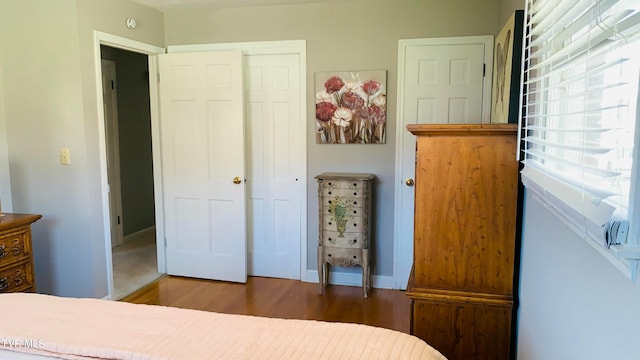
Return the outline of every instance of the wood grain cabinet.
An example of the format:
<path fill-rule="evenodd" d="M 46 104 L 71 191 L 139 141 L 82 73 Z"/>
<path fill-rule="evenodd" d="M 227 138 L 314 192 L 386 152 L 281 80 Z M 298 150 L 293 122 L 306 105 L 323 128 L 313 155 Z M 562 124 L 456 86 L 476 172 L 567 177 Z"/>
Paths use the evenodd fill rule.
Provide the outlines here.
<path fill-rule="evenodd" d="M 510 341 L 513 309 L 514 271 L 518 185 L 518 164 L 516 158 L 516 125 L 409 125 L 407 129 L 417 136 L 414 236 L 414 264 L 407 291 L 412 301 L 412 315 L 411 332 L 433 346 L 450 359 L 508 359 L 510 355 Z"/>
<path fill-rule="evenodd" d="M 337 173 L 324 173 L 314 177 L 318 180 L 319 217 L 318 269 L 320 293 L 322 293 L 328 279 L 328 265 L 346 267 L 361 266 L 363 270 L 362 284 L 364 297 L 367 298 L 370 285 L 370 257 L 369 248 L 371 231 L 372 185 L 375 175 L 371 174 Z"/>
<path fill-rule="evenodd" d="M 0 293 L 17 292 L 35 292 L 35 282 L 33 260 L 31 237 L 31 224 L 41 218 L 41 215 L 17 214 L 5 213 L 0 219 Z"/>

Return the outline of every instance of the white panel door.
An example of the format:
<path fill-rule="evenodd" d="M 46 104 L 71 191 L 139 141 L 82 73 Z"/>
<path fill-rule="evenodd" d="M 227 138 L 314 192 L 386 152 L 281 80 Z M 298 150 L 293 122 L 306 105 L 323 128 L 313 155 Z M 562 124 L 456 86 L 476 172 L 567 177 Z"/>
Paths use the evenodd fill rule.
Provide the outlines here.
<path fill-rule="evenodd" d="M 484 65 L 484 44 L 471 44 L 467 45 L 429 45 L 408 47 L 405 57 L 404 98 L 404 124 L 427 123 L 481 123 L 482 117 L 482 93 L 484 81 L 483 71 Z"/>
<path fill-rule="evenodd" d="M 486 115 L 490 86 L 486 82 L 492 78 L 484 75 L 484 65 L 493 63 L 487 57 L 487 44 L 473 40 L 467 44 L 465 39 L 459 42 L 454 40 L 452 44 L 412 45 L 401 48 L 405 52 L 399 56 L 405 60 L 399 68 L 399 83 L 402 88 L 398 90 L 401 95 L 398 101 L 400 105 L 398 133 L 398 167 L 396 197 L 396 241 L 396 279 L 398 288 L 405 289 L 412 264 L 413 242 L 414 188 L 406 180 L 414 180 L 416 137 L 405 129 L 407 124 L 443 123 L 448 124 L 481 123 Z"/>
<path fill-rule="evenodd" d="M 299 54 L 281 54 L 277 55 L 245 55 L 247 134 L 246 139 L 248 152 L 247 187 L 249 226 L 249 275 L 295 279 L 300 279 L 301 217 L 304 213 L 300 207 L 300 187 L 305 185 L 300 181 L 303 162 L 302 153 L 296 150 L 300 148 L 300 129 L 306 119 L 300 118 L 300 87 Z"/>
<path fill-rule="evenodd" d="M 159 55 L 162 159 L 165 213 L 165 223 L 167 274 L 239 282 L 246 282 L 246 251 L 245 178 L 242 54 L 238 51 L 220 52 L 168 54 Z"/>

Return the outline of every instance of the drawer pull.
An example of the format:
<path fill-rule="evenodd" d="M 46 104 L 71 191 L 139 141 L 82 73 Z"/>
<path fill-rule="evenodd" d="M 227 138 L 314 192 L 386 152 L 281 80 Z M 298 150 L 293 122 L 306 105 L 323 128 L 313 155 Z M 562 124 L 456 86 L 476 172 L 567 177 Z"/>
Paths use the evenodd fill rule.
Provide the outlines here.
<path fill-rule="evenodd" d="M 332 225 L 332 222 L 329 222 L 328 225 Z"/>
<path fill-rule="evenodd" d="M 328 194 L 331 195 L 332 193 L 333 192 L 329 191 Z"/>
<path fill-rule="evenodd" d="M 328 185 L 332 185 L 331 181 L 330 183 L 329 181 Z"/>
<path fill-rule="evenodd" d="M 354 255 L 353 258 L 356 259 L 357 259 L 357 256 Z"/>
<path fill-rule="evenodd" d="M 356 196 L 357 196 L 357 192 L 354 192 L 353 195 Z"/>
<path fill-rule="evenodd" d="M 356 187 L 357 185 L 357 183 L 354 183 L 353 186 Z"/>
<path fill-rule="evenodd" d="M 356 227 L 357 225 L 358 224 L 354 223 L 353 226 Z"/>
<path fill-rule="evenodd" d="M 9 286 L 9 284 L 7 282 L 7 277 L 2 277 L 4 278 L 0 278 L 0 291 L 2 291 L 8 288 Z"/>
<path fill-rule="evenodd" d="M 331 257 L 333 255 L 329 254 L 328 253 L 328 257 Z"/>
<path fill-rule="evenodd" d="M 354 201 L 353 204 L 356 205 L 357 205 L 357 201 Z"/>

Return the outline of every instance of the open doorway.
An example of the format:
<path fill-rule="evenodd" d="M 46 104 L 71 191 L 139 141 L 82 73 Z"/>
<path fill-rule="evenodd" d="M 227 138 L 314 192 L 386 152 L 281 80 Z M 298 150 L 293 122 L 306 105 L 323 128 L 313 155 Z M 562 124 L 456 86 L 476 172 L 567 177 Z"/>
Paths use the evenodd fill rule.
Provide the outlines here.
<path fill-rule="evenodd" d="M 102 64 L 103 99 L 109 192 L 113 286 L 112 299 L 119 299 L 146 285 L 161 276 L 158 271 L 155 217 L 154 186 L 148 55 L 102 45 L 100 49 Z"/>

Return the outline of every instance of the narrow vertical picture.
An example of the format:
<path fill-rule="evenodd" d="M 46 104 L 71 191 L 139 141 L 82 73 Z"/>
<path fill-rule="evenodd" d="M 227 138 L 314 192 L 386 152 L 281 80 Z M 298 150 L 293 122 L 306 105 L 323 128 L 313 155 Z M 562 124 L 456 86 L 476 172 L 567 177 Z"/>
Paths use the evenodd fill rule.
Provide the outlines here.
<path fill-rule="evenodd" d="M 491 123 L 513 123 L 517 122 L 518 104 L 520 77 L 521 54 L 522 44 L 522 27 L 523 15 L 520 11 L 516 11 L 510 18 L 495 39 L 493 76 L 492 91 L 492 104 Z"/>

